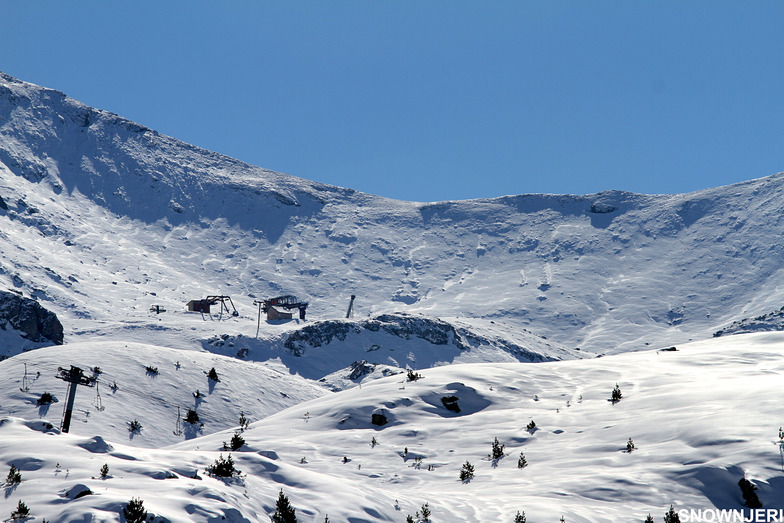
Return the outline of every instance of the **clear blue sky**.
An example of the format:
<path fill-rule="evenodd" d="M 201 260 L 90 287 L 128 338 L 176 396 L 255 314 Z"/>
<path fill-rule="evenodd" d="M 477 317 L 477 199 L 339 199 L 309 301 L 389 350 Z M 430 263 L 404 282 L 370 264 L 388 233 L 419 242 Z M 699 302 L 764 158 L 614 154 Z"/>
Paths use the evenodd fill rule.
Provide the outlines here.
<path fill-rule="evenodd" d="M 0 70 L 26 81 L 54 88 L 95 107 L 109 110 L 179 139 L 264 167 L 310 179 L 404 200 L 430 201 L 531 193 L 587 193 L 613 189 L 650 193 L 685 192 L 784 172 L 784 1 L 463 1 L 459 0 L 263 1 L 2 1 Z"/>

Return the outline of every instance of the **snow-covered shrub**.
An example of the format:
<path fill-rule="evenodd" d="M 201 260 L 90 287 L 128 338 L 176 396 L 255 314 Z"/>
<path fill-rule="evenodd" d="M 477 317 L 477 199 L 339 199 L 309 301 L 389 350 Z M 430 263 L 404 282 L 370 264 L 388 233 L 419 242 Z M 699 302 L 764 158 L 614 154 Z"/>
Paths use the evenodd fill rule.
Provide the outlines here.
<path fill-rule="evenodd" d="M 21 482 L 22 478 L 20 471 L 12 464 L 6 479 L 6 484 L 10 486 L 16 485 Z"/>
<path fill-rule="evenodd" d="M 143 428 L 141 424 L 138 420 L 134 419 L 133 421 L 129 422 L 128 423 L 128 428 L 129 432 L 134 433 L 140 433 L 142 429 Z"/>
<path fill-rule="evenodd" d="M 491 459 L 498 460 L 504 456 L 504 451 L 505 445 L 499 443 L 497 436 L 492 444 L 491 451 Z"/>
<path fill-rule="evenodd" d="M 463 465 L 459 476 L 461 481 L 466 482 L 471 480 L 474 476 L 474 466 L 467 460 Z"/>
<path fill-rule="evenodd" d="M 422 378 L 423 376 L 419 373 L 416 372 L 411 369 L 408 369 L 407 374 L 407 381 L 411 382 L 416 381 Z"/>
<path fill-rule="evenodd" d="M 188 423 L 193 424 L 199 423 L 200 419 L 198 413 L 193 409 L 189 409 L 184 419 L 184 421 Z"/>
<path fill-rule="evenodd" d="M 631 437 L 630 437 L 627 443 L 626 448 L 626 452 L 629 453 L 633 452 L 635 450 L 635 446 L 633 441 Z"/>
<path fill-rule="evenodd" d="M 532 420 L 527 424 L 526 429 L 527 431 L 532 432 L 536 430 L 536 424 L 534 420 Z"/>
<path fill-rule="evenodd" d="M 273 523 L 296 523 L 297 521 L 295 509 L 291 505 L 286 495 L 281 490 L 278 498 L 276 502 L 276 510 L 271 519 Z"/>
<path fill-rule="evenodd" d="M 159 372 L 157 367 L 151 366 L 147 365 L 149 366 L 144 367 L 146 368 L 146 372 L 152 375 L 157 375 Z"/>
<path fill-rule="evenodd" d="M 388 420 L 384 414 L 377 413 L 373 413 L 371 417 L 371 423 L 378 426 L 382 426 L 386 424 L 387 424 Z"/>
<path fill-rule="evenodd" d="M 51 404 L 54 400 L 54 398 L 51 393 L 49 393 L 45 391 L 40 397 L 37 401 L 37 405 L 41 406 Z"/>
<path fill-rule="evenodd" d="M 757 487 L 745 478 L 741 478 L 738 484 L 741 490 L 744 501 L 746 506 L 753 509 L 756 508 L 761 508 L 763 506 L 756 493 Z"/>
<path fill-rule="evenodd" d="M 617 383 L 616 384 L 614 388 L 611 393 L 611 398 L 610 400 L 613 404 L 619 402 L 622 398 L 622 393 Z"/>
<path fill-rule="evenodd" d="M 147 517 L 147 513 L 144 508 L 143 501 L 137 498 L 132 498 L 122 510 L 126 523 L 143 523 Z"/>
<path fill-rule="evenodd" d="M 524 510 L 522 513 L 519 510 L 515 516 L 514 523 L 526 523 L 526 519 Z"/>
<path fill-rule="evenodd" d="M 214 462 L 211 466 L 207 467 L 206 472 L 211 476 L 229 478 L 240 474 L 240 470 L 235 468 L 233 459 L 230 453 L 226 459 L 221 455 Z"/>

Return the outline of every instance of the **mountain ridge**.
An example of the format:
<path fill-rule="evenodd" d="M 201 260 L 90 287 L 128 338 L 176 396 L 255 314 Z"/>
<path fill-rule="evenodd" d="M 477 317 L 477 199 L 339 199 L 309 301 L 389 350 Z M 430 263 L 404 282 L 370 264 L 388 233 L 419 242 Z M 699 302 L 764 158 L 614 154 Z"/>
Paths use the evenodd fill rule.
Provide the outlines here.
<path fill-rule="evenodd" d="M 485 199 L 422 203 L 393 200 L 308 181 L 256 167 L 177 141 L 107 112 L 92 109 L 59 93 L 3 76 L 0 80 L 0 194 L 9 209 L 0 211 L 6 243 L 36 246 L 35 252 L 11 250 L 0 260 L 0 284 L 48 302 L 72 333 L 95 332 L 98 318 L 115 330 L 119 316 L 149 323 L 146 311 L 153 299 L 176 311 L 201 294 L 234 294 L 248 317 L 252 298 L 291 293 L 309 298 L 314 319 L 339 318 L 350 294 L 356 294 L 361 315 L 401 312 L 495 320 L 540 334 L 565 346 L 601 352 L 635 350 L 654 344 L 671 344 L 706 337 L 730 322 L 780 307 L 777 290 L 784 282 L 779 260 L 784 253 L 776 238 L 784 234 L 784 177 L 780 174 L 728 186 L 678 195 L 640 195 L 616 190 L 589 195 L 522 195 Z M 195 347 L 211 333 L 192 339 Z"/>

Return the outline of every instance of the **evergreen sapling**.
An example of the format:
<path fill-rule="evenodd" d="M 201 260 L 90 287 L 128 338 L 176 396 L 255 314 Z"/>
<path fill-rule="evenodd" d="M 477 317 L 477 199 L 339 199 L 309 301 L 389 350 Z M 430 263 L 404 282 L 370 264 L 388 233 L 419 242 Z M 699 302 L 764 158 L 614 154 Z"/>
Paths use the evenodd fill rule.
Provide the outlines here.
<path fill-rule="evenodd" d="M 127 523 L 143 523 L 146 519 L 148 515 L 144 508 L 142 499 L 132 498 L 124 508 L 123 506 L 123 514 Z"/>
<path fill-rule="evenodd" d="M 278 498 L 276 502 L 276 510 L 272 517 L 272 523 L 296 523 L 297 521 L 295 510 L 291 505 L 286 495 L 281 490 Z"/>
<path fill-rule="evenodd" d="M 6 480 L 6 484 L 10 486 L 18 485 L 21 482 L 22 478 L 20 471 L 12 464 L 8 473 Z"/>
<path fill-rule="evenodd" d="M 665 514 L 664 519 L 664 523 L 680 523 L 680 519 L 678 514 L 675 511 L 672 505 L 671 505 L 668 512 L 666 513 Z"/>
<path fill-rule="evenodd" d="M 11 520 L 20 520 L 26 518 L 30 515 L 30 511 L 26 504 L 22 500 L 18 500 L 17 508 L 11 513 Z"/>

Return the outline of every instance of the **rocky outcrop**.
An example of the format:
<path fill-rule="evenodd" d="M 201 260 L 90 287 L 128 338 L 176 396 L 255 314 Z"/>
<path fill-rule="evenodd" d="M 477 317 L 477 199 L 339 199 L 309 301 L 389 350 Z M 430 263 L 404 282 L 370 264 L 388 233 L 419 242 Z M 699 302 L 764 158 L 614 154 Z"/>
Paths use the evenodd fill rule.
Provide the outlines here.
<path fill-rule="evenodd" d="M 365 330 L 373 332 L 381 331 L 404 339 L 419 338 L 425 340 L 434 345 L 446 345 L 450 342 L 462 350 L 467 350 L 469 347 L 451 324 L 436 318 L 410 315 L 403 313 L 381 314 L 368 320 L 349 322 L 341 320 L 331 320 L 321 321 L 304 327 L 289 334 L 283 345 L 297 356 L 301 355 L 307 346 L 316 347 L 329 344 L 334 339 L 344 342 L 350 333 L 358 334 Z"/>
<path fill-rule="evenodd" d="M 784 306 L 781 309 L 759 316 L 752 318 L 747 318 L 734 322 L 729 326 L 718 331 L 713 334 L 714 338 L 728 335 L 758 332 L 780 331 L 784 331 Z"/>
<path fill-rule="evenodd" d="M 9 328 L 20 331 L 21 335 L 32 342 L 51 342 L 58 345 L 63 343 L 63 327 L 56 315 L 43 307 L 35 300 L 21 296 L 12 292 L 0 291 L 0 328 L 4 330 Z"/>

